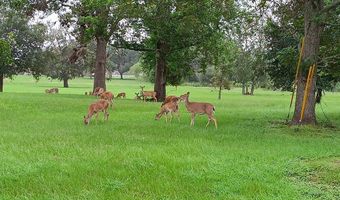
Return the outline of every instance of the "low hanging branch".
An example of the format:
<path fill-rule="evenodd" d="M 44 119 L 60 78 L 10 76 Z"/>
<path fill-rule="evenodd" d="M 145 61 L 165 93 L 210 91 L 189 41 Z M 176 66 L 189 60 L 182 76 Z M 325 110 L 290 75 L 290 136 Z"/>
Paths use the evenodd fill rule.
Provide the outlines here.
<path fill-rule="evenodd" d="M 86 46 L 82 46 L 74 48 L 73 47 L 73 51 L 72 53 L 69 57 L 69 61 L 72 65 L 73 64 L 80 58 L 84 57 L 86 53 Z"/>

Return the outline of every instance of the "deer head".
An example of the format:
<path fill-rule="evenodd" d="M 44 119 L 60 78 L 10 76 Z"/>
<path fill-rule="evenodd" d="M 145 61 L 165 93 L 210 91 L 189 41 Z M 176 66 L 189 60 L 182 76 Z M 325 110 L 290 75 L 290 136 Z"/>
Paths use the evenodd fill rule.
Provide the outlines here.
<path fill-rule="evenodd" d="M 182 101 L 187 102 L 190 94 L 190 92 L 187 92 L 187 93 L 180 96 L 179 99 Z"/>

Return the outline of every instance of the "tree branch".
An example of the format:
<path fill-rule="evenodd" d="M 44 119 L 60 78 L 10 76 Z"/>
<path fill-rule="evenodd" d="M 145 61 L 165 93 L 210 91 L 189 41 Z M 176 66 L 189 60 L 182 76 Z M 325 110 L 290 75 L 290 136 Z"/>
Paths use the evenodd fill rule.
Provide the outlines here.
<path fill-rule="evenodd" d="M 327 6 L 320 10 L 319 15 L 320 13 L 320 15 L 328 12 L 333 9 L 338 8 L 336 7 L 340 6 L 340 0 L 337 0 L 333 1 L 333 3 Z"/>

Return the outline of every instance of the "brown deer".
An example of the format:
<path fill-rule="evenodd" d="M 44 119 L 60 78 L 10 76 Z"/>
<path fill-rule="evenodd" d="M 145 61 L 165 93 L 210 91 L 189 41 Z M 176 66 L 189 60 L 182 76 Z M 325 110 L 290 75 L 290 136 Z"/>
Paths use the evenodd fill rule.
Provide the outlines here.
<path fill-rule="evenodd" d="M 170 113 L 170 122 L 172 121 L 173 115 L 174 114 L 176 114 L 179 122 L 180 120 L 180 115 L 178 111 L 179 111 L 179 105 L 178 107 L 179 100 L 177 101 L 172 101 L 165 103 L 167 104 L 162 105 L 159 113 L 155 115 L 155 120 L 158 120 L 164 115 L 167 123 L 168 119 L 167 115 L 168 116 Z"/>
<path fill-rule="evenodd" d="M 88 125 L 92 117 L 92 116 L 96 114 L 96 121 L 97 123 L 98 119 L 99 112 L 103 112 L 104 114 L 104 120 L 108 120 L 109 115 L 108 110 L 108 108 L 110 104 L 107 100 L 100 99 L 102 100 L 100 100 L 96 102 L 91 104 L 88 109 L 88 113 L 87 116 L 84 116 L 84 124 L 87 125 Z"/>
<path fill-rule="evenodd" d="M 105 100 L 109 101 L 110 105 L 111 109 L 112 108 L 114 95 L 112 95 L 114 94 L 108 91 L 104 92 L 100 95 L 100 98 Z"/>
<path fill-rule="evenodd" d="M 153 91 L 144 91 L 144 87 L 146 86 L 140 86 L 144 102 L 145 102 L 147 97 L 152 97 L 152 98 L 154 101 L 155 103 L 157 100 L 156 95 L 157 93 Z"/>
<path fill-rule="evenodd" d="M 180 101 L 180 98 L 175 96 L 167 96 L 164 101 L 161 105 L 161 107 L 169 102 L 176 102 Z"/>
<path fill-rule="evenodd" d="M 47 89 L 46 88 L 45 93 L 47 93 L 54 94 L 52 93 L 58 94 L 59 93 L 59 89 L 57 88 L 50 88 L 52 89 Z"/>
<path fill-rule="evenodd" d="M 187 111 L 191 113 L 191 124 L 189 124 L 193 127 L 196 114 L 206 114 L 208 117 L 208 122 L 206 126 L 207 127 L 210 123 L 211 120 L 213 120 L 215 125 L 215 128 L 217 128 L 217 122 L 213 114 L 214 114 L 215 109 L 213 105 L 209 103 L 197 102 L 189 102 L 189 92 L 187 92 L 187 93 L 180 96 L 180 99 L 184 101 L 187 109 Z"/>
<path fill-rule="evenodd" d="M 124 92 L 119 93 L 116 97 L 117 98 L 126 98 L 126 93 Z"/>
<path fill-rule="evenodd" d="M 104 88 L 98 87 L 96 87 L 93 92 L 92 94 L 95 96 L 99 96 L 104 92 L 105 92 Z"/>

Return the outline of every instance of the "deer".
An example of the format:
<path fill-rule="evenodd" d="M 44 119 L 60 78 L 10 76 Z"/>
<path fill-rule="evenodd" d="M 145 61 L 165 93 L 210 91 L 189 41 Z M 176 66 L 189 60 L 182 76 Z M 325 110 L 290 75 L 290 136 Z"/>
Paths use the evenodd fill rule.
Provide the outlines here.
<path fill-rule="evenodd" d="M 170 102 L 176 102 L 180 101 L 180 98 L 175 96 L 167 96 L 164 101 L 161 105 L 161 107 L 167 103 Z"/>
<path fill-rule="evenodd" d="M 210 103 L 198 102 L 191 102 L 189 101 L 189 97 L 190 93 L 188 91 L 187 93 L 180 96 L 180 99 L 184 101 L 187 111 L 191 113 L 191 121 L 190 125 L 193 126 L 194 124 L 195 116 L 198 114 L 204 114 L 208 116 L 208 122 L 206 125 L 207 128 L 211 121 L 214 121 L 215 127 L 217 130 L 217 122 L 214 116 L 215 107 L 211 104 Z"/>
<path fill-rule="evenodd" d="M 50 88 L 52 89 L 47 89 L 46 88 L 45 93 L 49 93 L 52 94 L 53 93 L 58 94 L 59 93 L 59 89 L 57 88 Z"/>
<path fill-rule="evenodd" d="M 94 103 L 90 104 L 89 109 L 88 107 L 88 112 L 87 116 L 84 116 L 84 124 L 87 125 L 89 124 L 92 117 L 96 114 L 96 122 L 97 124 L 99 112 L 103 112 L 104 114 L 104 120 L 108 120 L 109 115 L 108 110 L 109 105 L 110 105 L 109 101 L 102 99 Z"/>
<path fill-rule="evenodd" d="M 168 117 L 167 117 L 170 113 L 170 122 L 172 121 L 173 115 L 174 114 L 176 114 L 179 122 L 180 120 L 180 115 L 178 111 L 179 111 L 179 107 L 178 105 L 179 101 L 179 97 L 177 101 L 170 101 L 162 105 L 159 113 L 155 115 L 155 120 L 158 120 L 164 115 L 167 123 L 168 119 Z"/>
<path fill-rule="evenodd" d="M 117 98 L 126 98 L 126 93 L 124 92 L 119 93 L 116 97 Z"/>
<path fill-rule="evenodd" d="M 152 97 L 152 98 L 154 101 L 155 103 L 157 100 L 156 95 L 157 93 L 153 91 L 144 91 L 145 86 L 140 86 L 144 102 L 145 102 L 147 97 Z"/>
<path fill-rule="evenodd" d="M 96 87 L 93 92 L 92 95 L 93 93 L 93 95 L 98 97 L 99 96 L 104 92 L 105 92 L 104 88 L 98 87 Z"/>
<path fill-rule="evenodd" d="M 109 101 L 110 105 L 111 109 L 112 108 L 114 95 L 109 91 L 105 91 L 107 92 L 104 92 L 100 95 L 100 99 L 103 99 Z"/>

